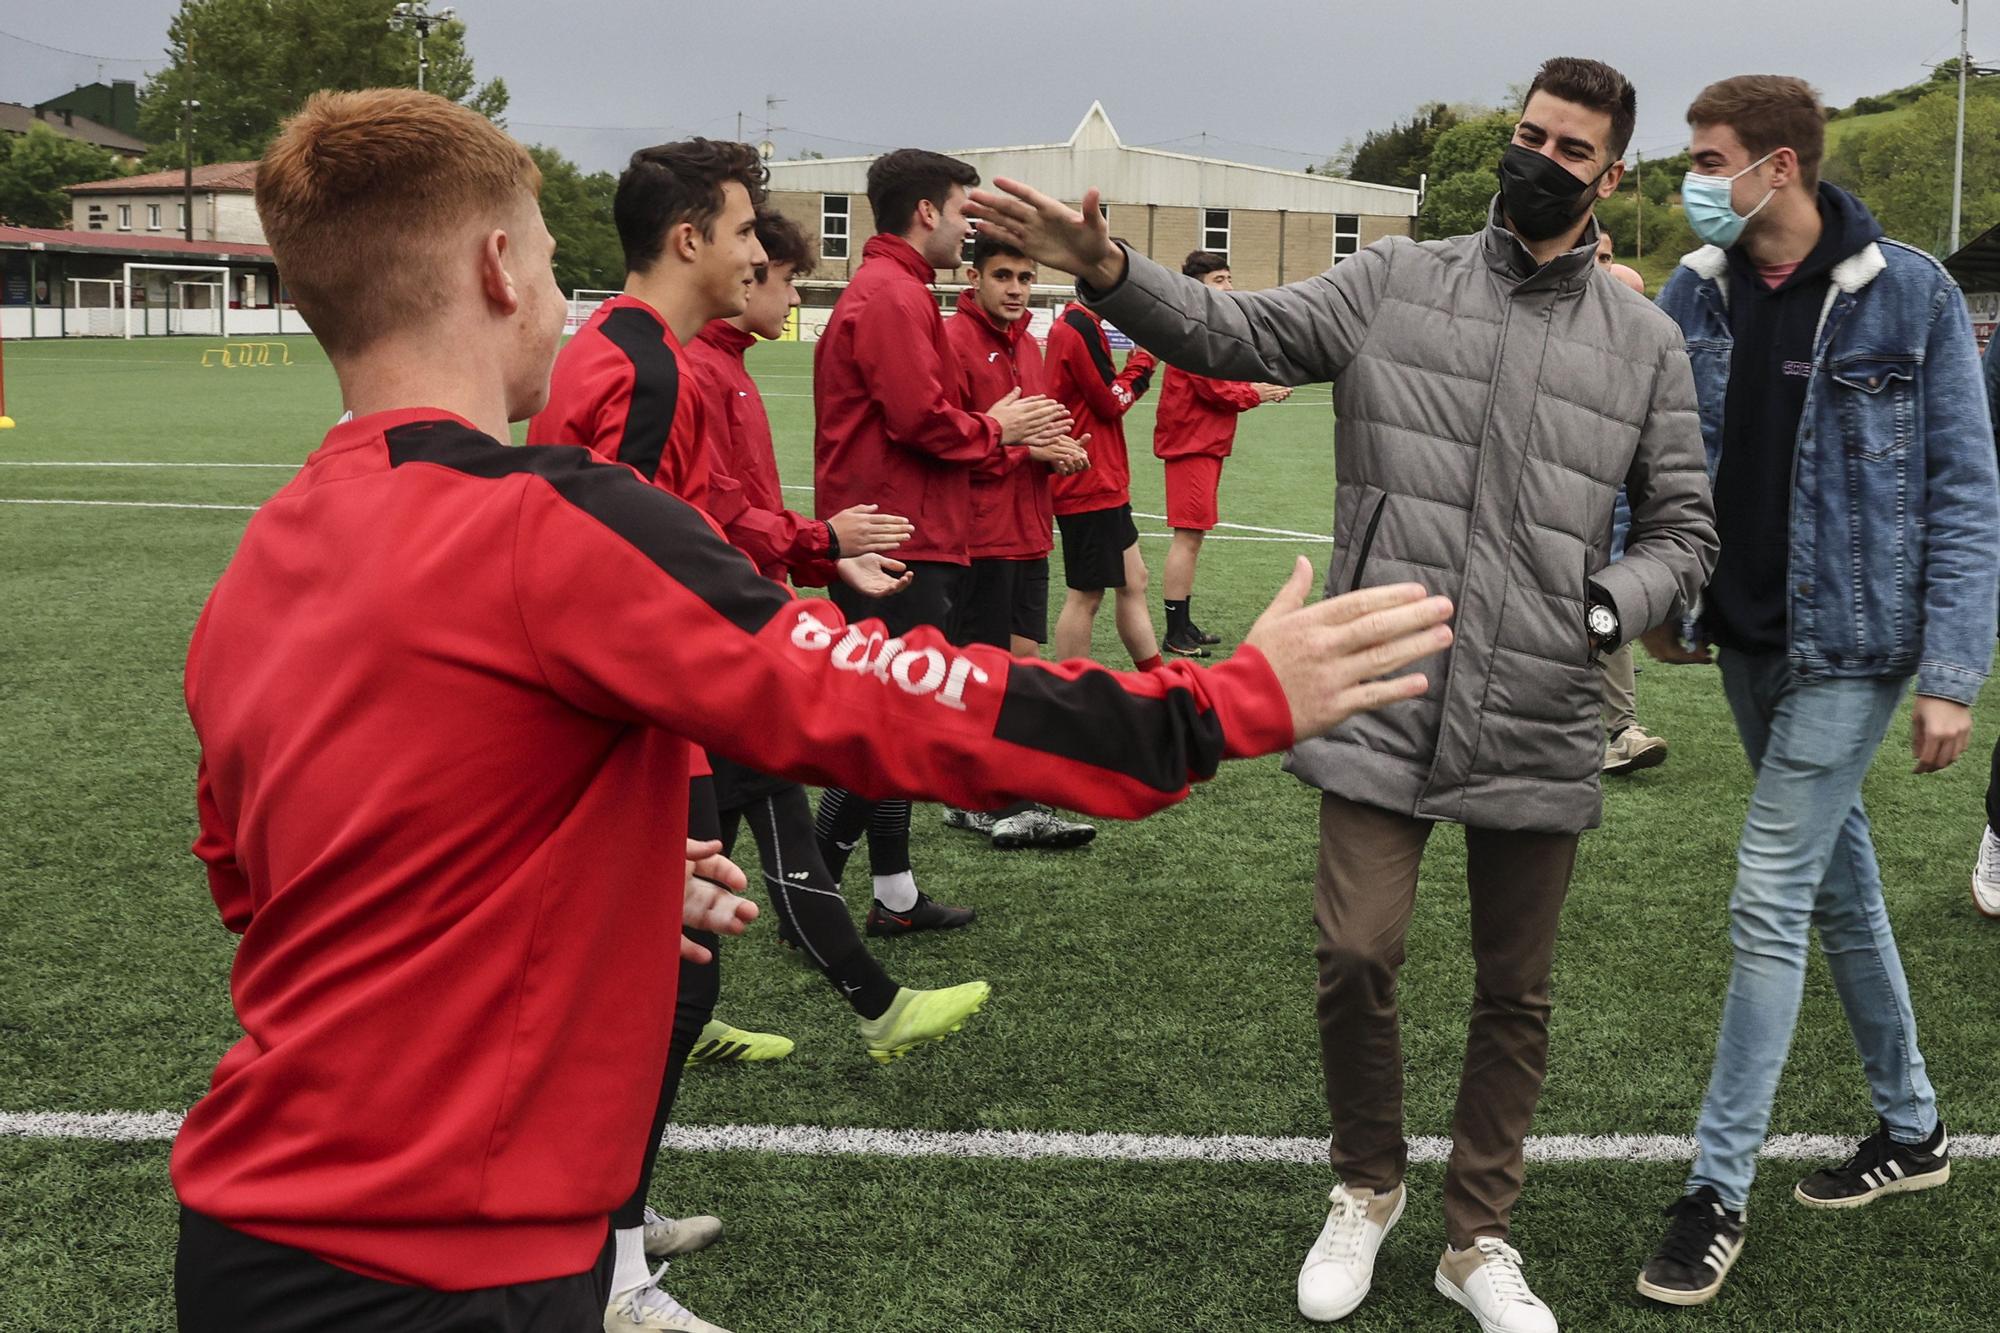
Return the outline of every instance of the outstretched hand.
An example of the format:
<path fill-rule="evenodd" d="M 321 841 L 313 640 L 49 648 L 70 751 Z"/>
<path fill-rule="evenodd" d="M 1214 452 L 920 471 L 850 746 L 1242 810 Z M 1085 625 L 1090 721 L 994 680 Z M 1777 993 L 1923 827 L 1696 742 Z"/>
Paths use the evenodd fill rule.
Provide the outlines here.
<path fill-rule="evenodd" d="M 914 577 L 903 562 L 880 554 L 872 554 L 840 559 L 836 564 L 836 572 L 843 582 L 864 596 L 875 598 L 885 597 L 901 591 L 909 585 Z"/>
<path fill-rule="evenodd" d="M 1243 641 L 1262 652 L 1290 701 L 1296 739 L 1306 739 L 1326 732 L 1354 714 L 1420 695 L 1429 687 L 1423 674 L 1390 675 L 1400 668 L 1445 649 L 1452 641 L 1452 630 L 1444 623 L 1454 611 L 1449 598 L 1429 596 L 1419 584 L 1398 584 L 1352 592 L 1307 606 L 1304 601 L 1314 581 L 1311 563 L 1301 555 L 1289 579 Z"/>
<path fill-rule="evenodd" d="M 749 922 L 758 916 L 758 905 L 737 895 L 748 886 L 744 872 L 722 854 L 721 842 L 686 839 L 686 877 L 684 885 L 683 927 L 720 934 L 742 934 Z M 682 935 L 680 948 L 682 960 L 703 965 L 712 959 L 713 952 Z"/>
<path fill-rule="evenodd" d="M 972 190 L 964 212 L 978 223 L 978 228 L 1045 265 L 1068 272 L 1101 291 L 1116 285 L 1124 276 L 1126 261 L 1124 249 L 1111 240 L 1098 189 L 1086 192 L 1079 211 L 1025 184 L 998 176 L 992 190 Z"/>
<path fill-rule="evenodd" d="M 881 513 L 876 504 L 861 504 L 844 509 L 826 521 L 837 539 L 839 552 L 846 557 L 893 550 L 909 539 L 914 533 L 914 526 L 905 516 Z"/>

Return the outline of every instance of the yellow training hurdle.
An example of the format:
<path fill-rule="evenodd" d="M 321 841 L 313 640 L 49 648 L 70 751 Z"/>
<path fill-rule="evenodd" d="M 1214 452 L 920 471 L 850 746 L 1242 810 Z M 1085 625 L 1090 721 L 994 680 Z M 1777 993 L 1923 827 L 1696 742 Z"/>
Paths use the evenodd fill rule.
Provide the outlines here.
<path fill-rule="evenodd" d="M 201 366 L 208 367 L 218 365 L 225 368 L 293 364 L 287 343 L 280 341 L 261 341 L 257 342 L 232 342 L 223 346 L 206 348 L 202 351 Z M 277 350 L 280 359 L 273 361 L 273 349 Z"/>

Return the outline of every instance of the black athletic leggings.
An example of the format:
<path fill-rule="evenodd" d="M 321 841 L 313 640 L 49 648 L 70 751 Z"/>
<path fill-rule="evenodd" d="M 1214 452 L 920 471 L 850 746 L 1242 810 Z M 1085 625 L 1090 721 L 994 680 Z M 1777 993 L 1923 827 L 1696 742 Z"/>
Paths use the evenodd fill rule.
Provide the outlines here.
<path fill-rule="evenodd" d="M 865 1018 L 877 1017 L 888 1008 L 898 988 L 864 946 L 837 885 L 819 858 L 809 802 L 802 787 L 792 785 L 723 814 L 717 808 L 715 783 L 700 776 L 690 783 L 689 838 L 722 841 L 726 855 L 732 850 L 742 821 L 749 821 L 779 923 L 850 1004 Z M 714 933 L 692 930 L 685 933 L 715 954 L 708 964 L 680 962 L 680 981 L 669 1052 L 653 1123 L 647 1137 L 636 1191 L 612 1217 L 613 1228 L 640 1227 L 662 1136 L 671 1116 L 682 1074 L 702 1030 L 712 1018 L 720 989 L 720 940 Z"/>
<path fill-rule="evenodd" d="M 1996 742 L 1991 764 L 1989 783 L 1986 799 L 1987 822 L 1989 827 L 2000 833 L 2000 742 Z"/>

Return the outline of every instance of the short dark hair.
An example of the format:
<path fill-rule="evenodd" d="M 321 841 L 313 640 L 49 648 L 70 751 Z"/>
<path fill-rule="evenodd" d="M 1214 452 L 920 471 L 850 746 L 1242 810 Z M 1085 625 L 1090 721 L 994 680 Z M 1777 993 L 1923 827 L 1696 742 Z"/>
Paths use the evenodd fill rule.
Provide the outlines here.
<path fill-rule="evenodd" d="M 983 230 L 976 233 L 969 262 L 974 269 L 983 270 L 989 261 L 998 257 L 1010 257 L 1025 260 L 1029 258 L 1025 252 L 1006 242 L 999 240 Z"/>
<path fill-rule="evenodd" d="M 941 154 L 919 149 L 898 149 L 874 160 L 867 173 L 866 189 L 878 233 L 902 235 L 911 228 L 919 201 L 927 200 L 942 209 L 953 185 L 969 189 L 981 182 L 980 174 L 969 163 Z"/>
<path fill-rule="evenodd" d="M 769 208 L 759 209 L 756 219 L 756 236 L 769 264 L 792 264 L 794 277 L 810 276 L 817 263 L 816 247 L 800 225 L 785 214 Z M 765 278 L 761 269 L 757 275 L 760 282 Z"/>
<path fill-rule="evenodd" d="M 1609 65 L 1595 60 L 1558 56 L 1541 65 L 1529 89 L 1529 100 L 1538 91 L 1608 114 L 1611 119 L 1610 141 L 1607 146 L 1610 161 L 1621 159 L 1631 140 L 1636 121 L 1636 91 L 1629 79 Z"/>
<path fill-rule="evenodd" d="M 1824 152 L 1825 115 L 1818 92 L 1802 79 L 1773 75 L 1747 75 L 1723 80 L 1704 88 L 1686 113 L 1689 125 L 1696 128 L 1727 125 L 1753 157 L 1761 158 L 1780 148 L 1791 147 L 1797 156 L 1803 185 L 1816 189 Z"/>
<path fill-rule="evenodd" d="M 755 148 L 746 144 L 697 138 L 649 147 L 635 152 L 618 183 L 613 210 L 628 272 L 643 273 L 650 269 L 663 252 L 666 233 L 683 222 L 694 225 L 705 238 L 712 238 L 713 224 L 724 204 L 724 185 L 732 180 L 744 186 L 754 206 L 761 207 L 766 199 L 768 173 Z"/>
<path fill-rule="evenodd" d="M 1214 252 L 1202 250 L 1197 250 L 1189 253 L 1184 262 L 1181 270 L 1184 275 L 1200 280 L 1213 272 L 1229 270 L 1231 266 L 1227 256 Z"/>

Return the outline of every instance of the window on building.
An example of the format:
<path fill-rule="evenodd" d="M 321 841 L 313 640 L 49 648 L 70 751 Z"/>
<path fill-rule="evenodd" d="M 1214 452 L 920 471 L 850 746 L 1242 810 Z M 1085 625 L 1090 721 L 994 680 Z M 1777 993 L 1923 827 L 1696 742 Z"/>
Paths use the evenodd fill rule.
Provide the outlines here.
<path fill-rule="evenodd" d="M 821 231 L 821 258 L 831 260 L 846 260 L 849 255 L 850 198 L 846 195 L 824 194 L 822 198 Z"/>
<path fill-rule="evenodd" d="M 1336 215 L 1334 222 L 1333 251 L 1333 262 L 1337 264 L 1343 259 L 1359 252 L 1360 219 L 1358 215 Z"/>
<path fill-rule="evenodd" d="M 977 236 L 977 232 L 970 232 L 967 236 L 962 246 L 961 255 L 961 261 L 968 266 L 973 262 L 973 249 Z"/>
<path fill-rule="evenodd" d="M 122 231 L 130 231 L 132 227 L 131 206 L 127 204 L 117 206 L 118 222 L 118 229 Z"/>
<path fill-rule="evenodd" d="M 176 205 L 177 211 L 177 217 L 176 230 L 183 232 L 187 230 L 188 218 L 187 206 L 184 201 Z"/>
<path fill-rule="evenodd" d="M 94 204 L 89 206 L 87 217 L 87 230 L 102 230 L 108 221 L 108 216 L 102 207 Z"/>
<path fill-rule="evenodd" d="M 161 206 L 157 204 L 148 204 L 147 209 L 147 220 L 148 230 L 157 231 L 161 230 Z"/>
<path fill-rule="evenodd" d="M 1225 209 L 1204 209 L 1202 235 L 1200 248 L 1227 257 L 1230 252 L 1230 212 Z"/>

